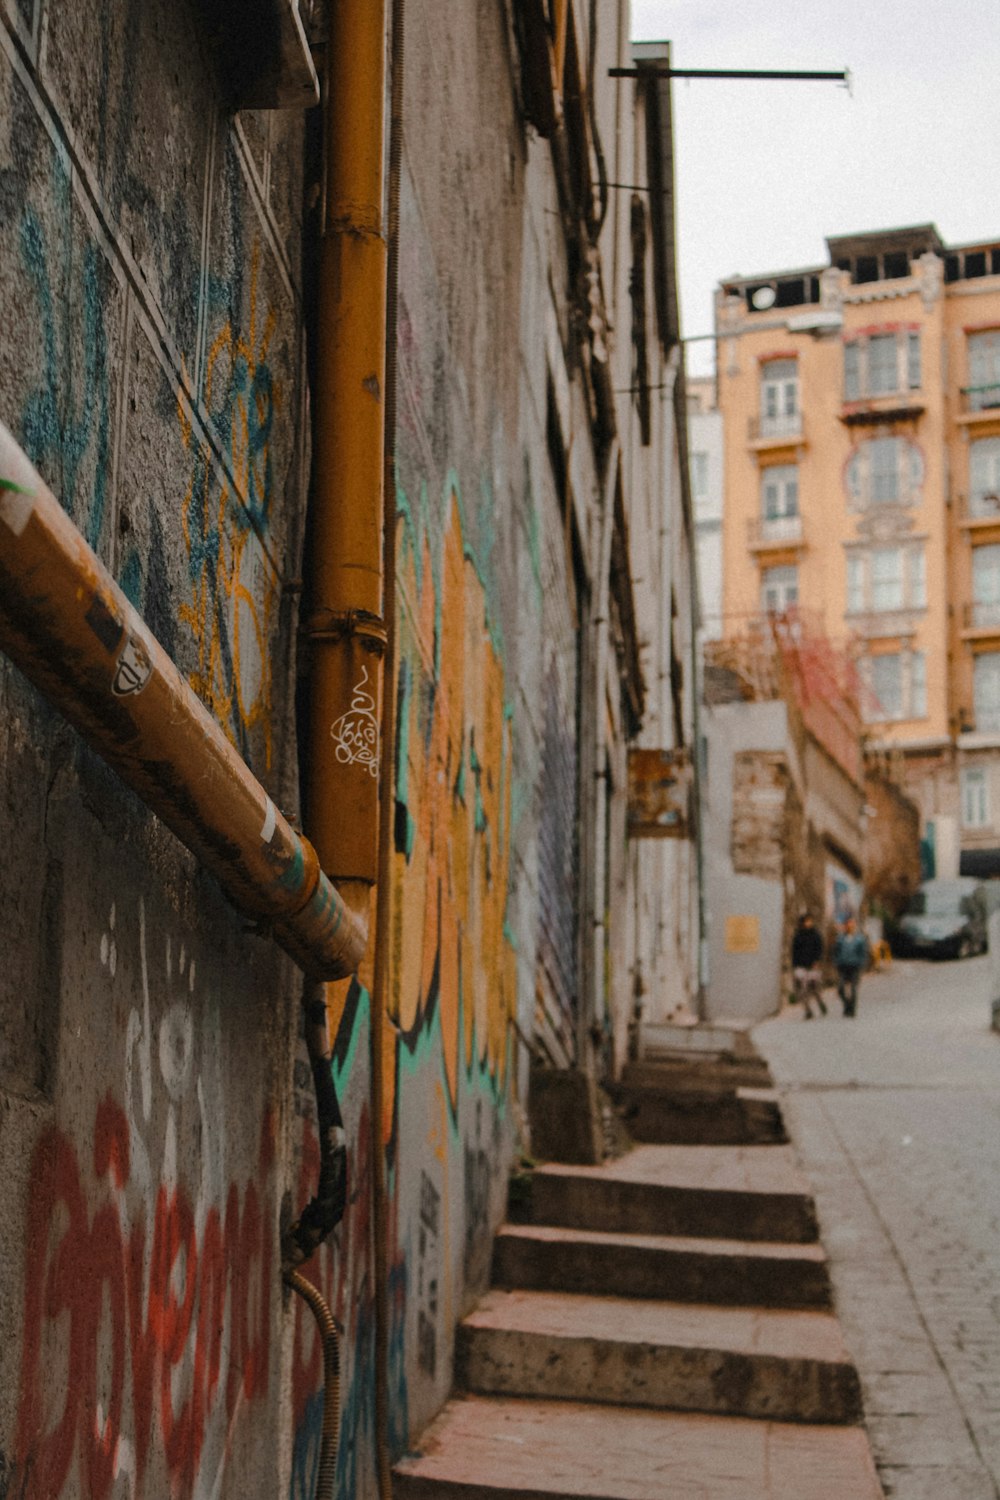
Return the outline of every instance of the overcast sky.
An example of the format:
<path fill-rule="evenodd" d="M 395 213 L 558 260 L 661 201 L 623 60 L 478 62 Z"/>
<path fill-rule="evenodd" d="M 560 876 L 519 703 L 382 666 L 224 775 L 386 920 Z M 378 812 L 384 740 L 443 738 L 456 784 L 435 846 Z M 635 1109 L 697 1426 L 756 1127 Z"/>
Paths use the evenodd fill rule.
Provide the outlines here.
<path fill-rule="evenodd" d="M 948 243 L 1000 238 L 1000 5 L 983 0 L 766 0 L 632 0 L 632 32 L 637 40 L 670 40 L 676 66 L 852 70 L 853 94 L 830 82 L 673 81 L 682 324 L 686 336 L 712 331 L 712 289 L 723 276 L 796 268 L 826 261 L 825 235 L 933 221 Z M 695 374 L 712 370 L 712 344 L 695 344 L 688 349 L 688 369 Z"/>

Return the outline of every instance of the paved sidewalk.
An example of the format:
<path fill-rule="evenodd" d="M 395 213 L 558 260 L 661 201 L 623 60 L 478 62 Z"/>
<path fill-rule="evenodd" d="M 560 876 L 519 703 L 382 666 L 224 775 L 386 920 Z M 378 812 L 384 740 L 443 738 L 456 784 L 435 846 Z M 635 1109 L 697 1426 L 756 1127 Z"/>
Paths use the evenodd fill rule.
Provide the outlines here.
<path fill-rule="evenodd" d="M 755 1036 L 782 1092 L 786 1125 L 813 1187 L 845 1339 L 860 1371 L 873 1448 L 886 1494 L 896 1500 L 1000 1500 L 1000 1036 L 990 1033 L 985 959 L 946 964 L 898 963 L 889 974 L 866 977 L 856 1020 L 834 1015 L 805 1025 L 794 1011 L 758 1027 Z"/>

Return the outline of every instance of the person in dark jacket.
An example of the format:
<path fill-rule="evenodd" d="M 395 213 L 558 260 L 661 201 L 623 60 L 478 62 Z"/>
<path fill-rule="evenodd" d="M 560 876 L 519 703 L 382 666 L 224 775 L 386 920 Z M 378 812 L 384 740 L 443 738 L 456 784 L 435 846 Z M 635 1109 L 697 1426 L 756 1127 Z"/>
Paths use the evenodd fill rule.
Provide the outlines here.
<path fill-rule="evenodd" d="M 835 941 L 832 955 L 838 974 L 838 990 L 843 1006 L 844 1017 L 855 1017 L 857 1012 L 858 990 L 861 975 L 868 966 L 870 953 L 867 937 L 858 927 L 853 917 L 848 917 Z"/>
<path fill-rule="evenodd" d="M 827 1008 L 822 996 L 822 973 L 820 967 L 824 950 L 823 940 L 809 912 L 802 912 L 792 938 L 791 957 L 795 1000 L 804 1004 L 804 1020 L 813 1018 L 812 1002 L 814 999 L 822 1015 L 827 1015 Z"/>

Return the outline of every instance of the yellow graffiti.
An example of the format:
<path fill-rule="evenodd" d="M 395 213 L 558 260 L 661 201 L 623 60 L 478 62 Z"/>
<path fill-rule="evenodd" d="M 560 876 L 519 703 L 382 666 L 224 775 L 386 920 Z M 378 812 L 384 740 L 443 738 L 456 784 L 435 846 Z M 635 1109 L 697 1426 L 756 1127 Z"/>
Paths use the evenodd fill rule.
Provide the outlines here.
<path fill-rule="evenodd" d="M 464 551 L 458 507 L 453 496 L 449 500 L 439 592 L 426 546 L 419 570 L 412 552 L 400 564 L 399 654 L 412 679 L 397 737 L 405 757 L 405 803 L 412 825 L 411 847 L 394 854 L 390 907 L 389 1014 L 386 1018 L 382 1061 L 384 1090 L 383 1142 L 390 1141 L 394 1121 L 400 1047 L 425 1031 L 436 1014 L 447 1094 L 452 1110 L 457 1107 L 460 1068 L 476 1065 L 487 1070 L 499 1089 L 505 1087 L 509 1030 L 516 1012 L 516 953 L 504 930 L 510 863 L 511 731 L 506 716 L 503 664 L 488 630 L 483 585 Z M 331 1029 L 335 1032 L 344 1008 L 347 986 L 328 986 Z M 368 985 L 371 971 L 364 967 L 359 978 Z"/>
<path fill-rule="evenodd" d="M 396 853 L 392 894 L 393 918 L 392 1013 L 402 1033 L 412 1033 L 435 1000 L 439 1009 L 444 1068 L 452 1104 L 456 1104 L 459 1065 L 483 1064 L 502 1087 L 506 1064 L 508 1030 L 516 1005 L 516 957 L 504 933 L 509 871 L 511 729 L 506 719 L 503 665 L 487 628 L 484 590 L 474 567 L 465 554 L 455 496 L 449 500 L 438 600 L 428 556 L 424 557 L 419 591 L 414 557 L 409 556 L 400 591 L 404 600 L 416 601 L 416 611 L 400 611 L 401 655 L 408 661 L 415 683 L 406 705 L 409 722 L 398 727 L 409 758 L 405 770 L 406 803 L 413 827 L 412 850 Z M 439 632 L 437 676 L 426 646 Z"/>
<path fill-rule="evenodd" d="M 282 404 L 282 388 L 271 376 L 267 357 L 277 321 L 273 307 L 262 313 L 258 306 L 259 249 L 255 244 L 251 258 L 249 327 L 239 334 L 228 320 L 216 333 L 207 354 L 203 400 L 225 449 L 225 466 L 220 465 L 207 439 L 196 437 L 184 385 L 178 391 L 177 408 L 182 440 L 194 460 L 182 510 L 182 528 L 188 564 L 189 597 L 179 607 L 179 618 L 189 627 L 197 652 L 197 665 L 189 675 L 191 684 L 233 741 L 258 729 L 263 737 L 265 767 L 270 768 L 272 675 L 268 644 L 278 597 L 277 572 L 267 552 L 271 489 L 270 474 L 271 430 Z"/>

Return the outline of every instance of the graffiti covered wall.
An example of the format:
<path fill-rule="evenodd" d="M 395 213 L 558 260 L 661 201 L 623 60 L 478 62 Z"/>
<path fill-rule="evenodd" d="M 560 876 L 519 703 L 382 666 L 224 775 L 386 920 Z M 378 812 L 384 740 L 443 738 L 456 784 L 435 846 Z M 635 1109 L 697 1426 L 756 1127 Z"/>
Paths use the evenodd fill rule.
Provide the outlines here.
<path fill-rule="evenodd" d="M 5 959 L 0 989 L 0 1494 L 22 1497 L 270 1494 L 287 1484 L 291 1371 L 316 1384 L 310 1331 L 296 1324 L 277 1275 L 279 1222 L 304 1184 L 315 1145 L 310 1099 L 294 1086 L 296 973 L 264 939 L 249 932 L 209 879 L 12 670 L 0 660 L 0 812 L 6 856 L 0 874 Z M 0 416 L 279 805 L 296 805 L 291 618 L 282 580 L 297 576 L 304 512 L 302 315 L 299 258 L 303 117 L 225 113 L 196 7 L 160 0 L 20 0 L 0 8 Z M 350 1221 L 336 1254 L 347 1267 L 362 1226 Z"/>
<path fill-rule="evenodd" d="M 351 1169 L 347 1216 L 310 1268 L 342 1327 L 341 1500 L 375 1496 L 375 1282 L 371 1184 L 377 1151 L 388 1167 L 388 1444 L 399 1454 L 448 1395 L 455 1324 L 488 1280 L 492 1233 L 501 1216 L 540 991 L 542 938 L 567 1018 L 575 982 L 575 808 L 579 606 L 567 526 L 570 488 L 584 511 L 596 486 L 581 396 L 565 434 L 566 487 L 557 485 L 547 433 L 547 384 L 572 341 L 564 325 L 550 347 L 535 334 L 552 319 L 552 178 L 518 115 L 504 6 L 410 4 L 402 194 L 397 455 L 397 738 L 390 757 L 394 796 L 390 995 L 383 1054 L 384 1118 L 371 1118 L 371 973 L 328 991 Z M 312 1496 L 320 1448 L 322 1361 L 312 1319 L 280 1288 L 279 1230 L 312 1191 L 318 1157 L 311 1080 L 296 1028 L 299 976 L 260 933 L 248 930 L 190 858 L 0 660 L 0 900 L 7 950 L 0 987 L 0 1497 Z M 196 5 L 170 0 L 0 0 L 0 419 L 9 427 L 279 807 L 298 807 L 294 619 L 305 529 L 308 451 L 303 294 L 304 121 L 296 114 L 225 113 Z M 543 885 L 552 918 L 540 934 Z"/>

